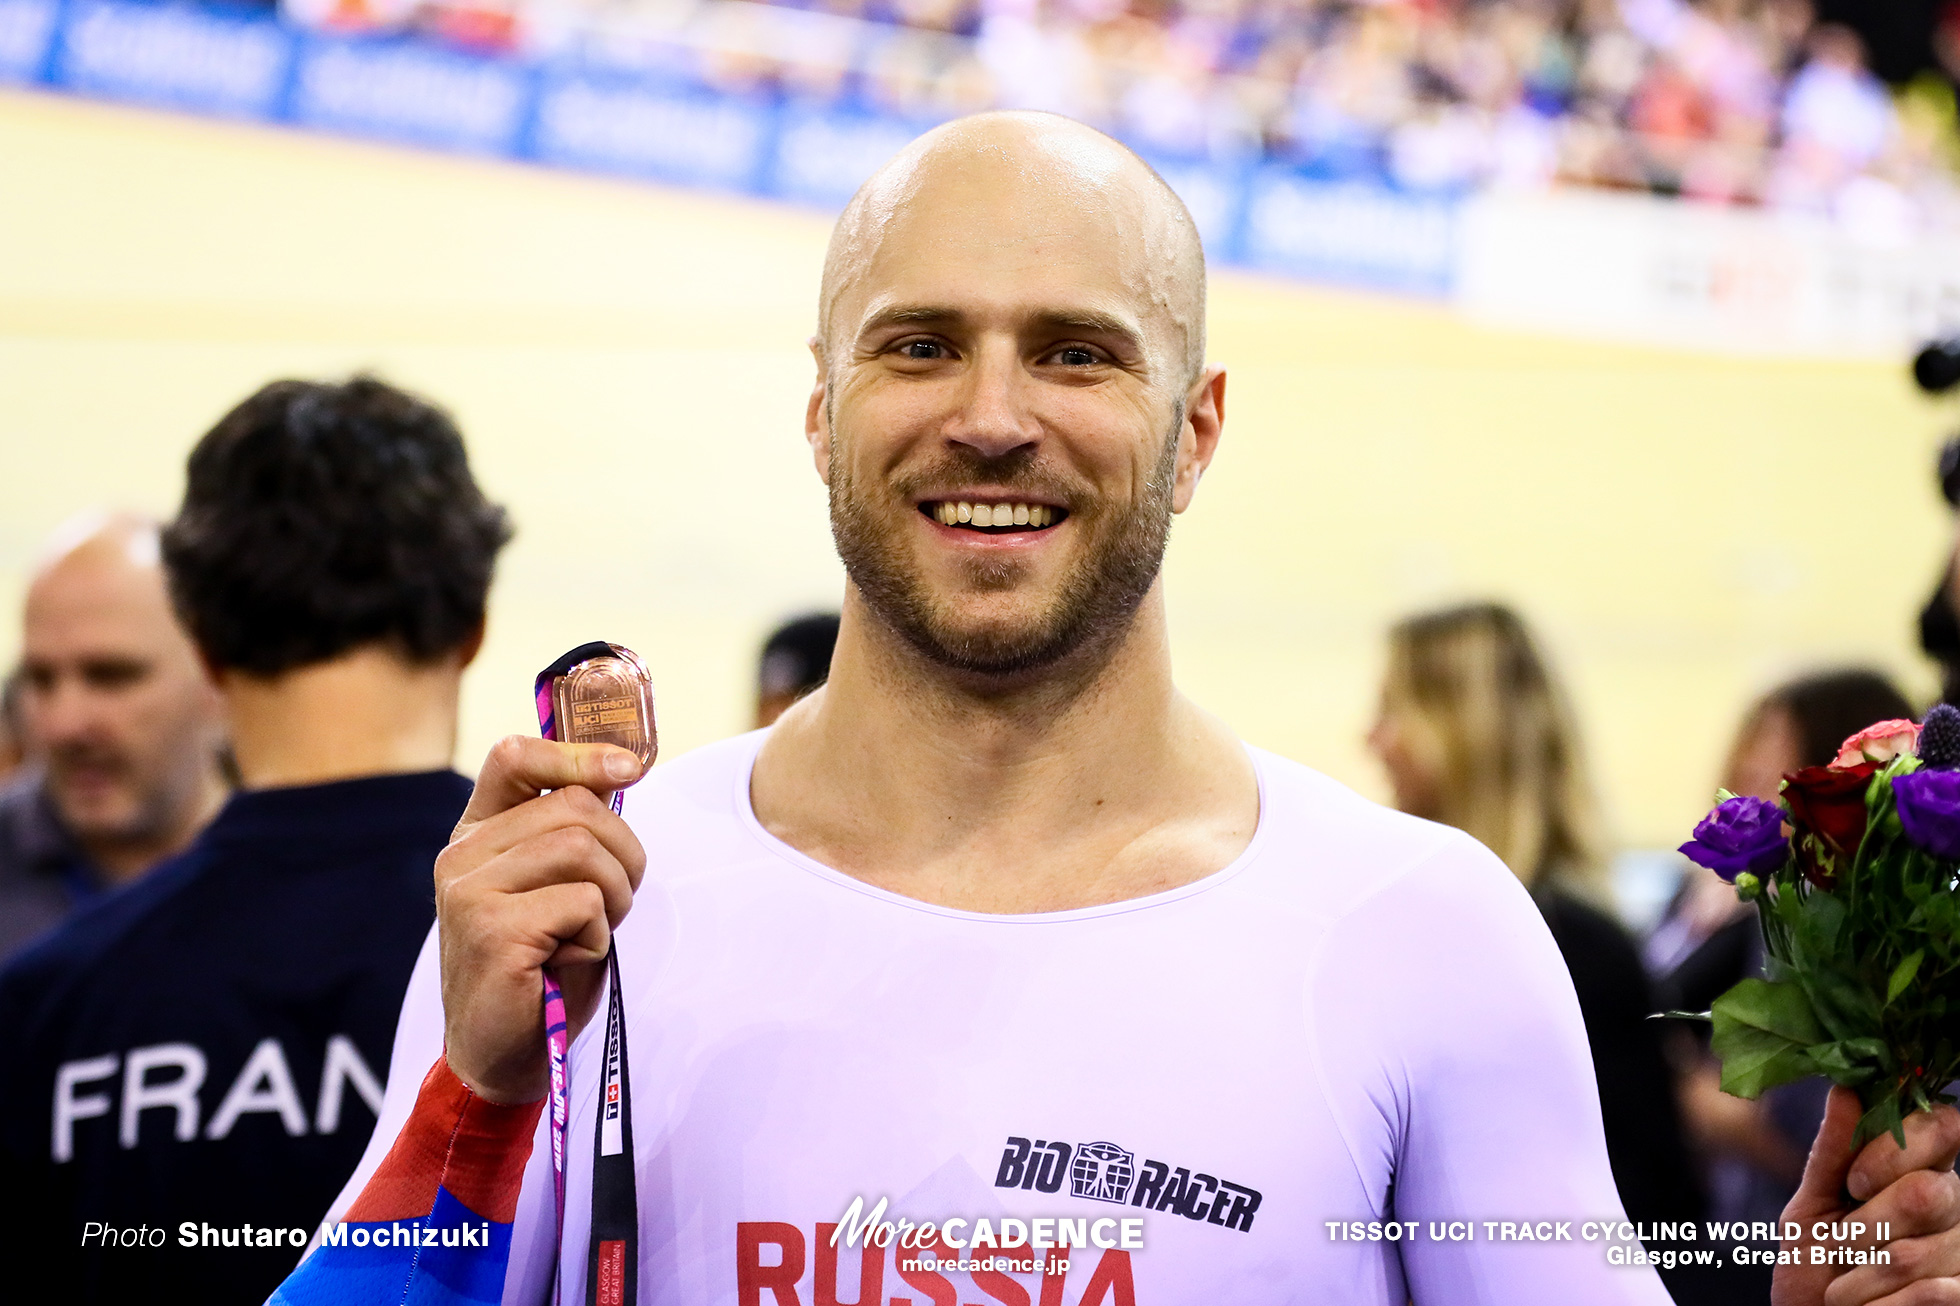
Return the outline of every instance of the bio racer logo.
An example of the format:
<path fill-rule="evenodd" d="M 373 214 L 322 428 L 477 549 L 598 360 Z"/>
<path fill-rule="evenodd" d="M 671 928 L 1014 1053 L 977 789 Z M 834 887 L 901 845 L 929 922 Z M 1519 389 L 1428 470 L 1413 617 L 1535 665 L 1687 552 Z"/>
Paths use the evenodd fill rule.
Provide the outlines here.
<path fill-rule="evenodd" d="M 1074 1146 L 1065 1142 L 1009 1136 L 997 1170 L 995 1187 L 1057 1193 L 1066 1179 L 1073 1197 L 1177 1214 L 1191 1220 L 1249 1233 L 1262 1198 L 1259 1190 L 1149 1158 L 1139 1166 L 1133 1153 L 1114 1143 L 1102 1140 Z"/>

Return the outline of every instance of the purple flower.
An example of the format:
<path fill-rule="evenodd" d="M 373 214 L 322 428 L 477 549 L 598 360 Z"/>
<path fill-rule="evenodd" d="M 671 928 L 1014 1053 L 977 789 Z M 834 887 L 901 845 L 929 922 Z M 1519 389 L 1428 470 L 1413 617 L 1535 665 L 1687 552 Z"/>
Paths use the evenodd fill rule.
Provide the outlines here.
<path fill-rule="evenodd" d="M 1717 806 L 1694 830 L 1694 838 L 1679 849 L 1689 859 L 1716 872 L 1723 879 L 1732 883 L 1744 871 L 1759 875 L 1777 868 L 1788 855 L 1788 842 L 1782 831 L 1786 815 L 1778 804 L 1751 796 L 1731 797 Z"/>
<path fill-rule="evenodd" d="M 1941 858 L 1960 860 L 1960 771 L 1926 768 L 1895 777 L 1892 782 L 1898 815 L 1907 836 L 1915 845 Z"/>

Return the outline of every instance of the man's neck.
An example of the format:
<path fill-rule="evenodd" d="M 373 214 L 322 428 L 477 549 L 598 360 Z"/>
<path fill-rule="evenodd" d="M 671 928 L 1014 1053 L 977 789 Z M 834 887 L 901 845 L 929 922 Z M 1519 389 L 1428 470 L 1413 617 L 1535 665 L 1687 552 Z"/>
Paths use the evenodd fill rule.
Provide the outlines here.
<path fill-rule="evenodd" d="M 233 746 L 243 787 L 253 789 L 319 784 L 374 775 L 419 772 L 449 767 L 454 752 L 462 660 L 454 656 L 426 664 L 413 663 L 381 645 L 364 645 L 333 659 L 269 677 L 255 677 L 232 671 L 221 673 L 220 682 L 230 712 Z"/>
<path fill-rule="evenodd" d="M 1119 901 L 1177 887 L 1224 867 L 1243 849 L 1258 821 L 1257 786 L 1249 758 L 1229 730 L 1178 695 L 1172 682 L 1160 589 L 1152 589 L 1126 633 L 1092 665 L 1006 691 L 976 686 L 926 662 L 873 619 L 850 595 L 828 686 L 783 716 L 757 758 L 751 793 L 758 819 L 777 837 L 828 866 L 893 891 L 938 904 L 985 912 L 1041 912 Z"/>

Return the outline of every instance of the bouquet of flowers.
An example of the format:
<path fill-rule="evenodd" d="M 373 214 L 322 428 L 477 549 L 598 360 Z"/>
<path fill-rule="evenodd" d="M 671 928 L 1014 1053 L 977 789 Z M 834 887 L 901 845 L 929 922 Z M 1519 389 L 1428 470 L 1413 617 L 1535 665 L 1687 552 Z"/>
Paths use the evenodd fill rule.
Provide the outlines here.
<path fill-rule="evenodd" d="M 1715 1000 L 1709 1013 L 1723 1090 L 1748 1099 L 1782 1083 L 1819 1073 L 1858 1092 L 1865 1108 L 1855 1145 L 1890 1131 L 1903 1147 L 1903 1116 L 1952 1099 L 1943 1090 L 1960 1076 L 1960 710 L 1940 704 L 1917 726 L 1905 720 L 1880 723 L 1849 738 L 1829 766 L 1803 768 L 1785 776 L 1778 803 L 1718 792 L 1718 803 L 1680 851 L 1734 884 L 1741 900 L 1757 902 L 1766 955 L 1765 977 L 1745 979 Z"/>

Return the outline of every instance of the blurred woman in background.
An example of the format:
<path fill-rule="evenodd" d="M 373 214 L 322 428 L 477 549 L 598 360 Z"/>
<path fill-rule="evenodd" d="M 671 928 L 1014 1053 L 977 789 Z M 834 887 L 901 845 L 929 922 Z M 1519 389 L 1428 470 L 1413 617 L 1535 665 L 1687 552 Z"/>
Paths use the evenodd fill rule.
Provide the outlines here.
<path fill-rule="evenodd" d="M 1392 628 L 1380 713 L 1368 739 L 1387 771 L 1399 810 L 1461 828 L 1493 850 L 1531 891 L 1570 970 L 1593 1055 L 1612 1170 L 1629 1217 L 1644 1221 L 1700 1219 L 1703 1201 L 1682 1138 L 1673 1084 L 1650 1013 L 1656 1010 L 1637 948 L 1607 909 L 1606 860 L 1597 801 L 1586 776 L 1571 709 L 1520 617 L 1498 604 L 1479 603 L 1411 617 Z"/>

